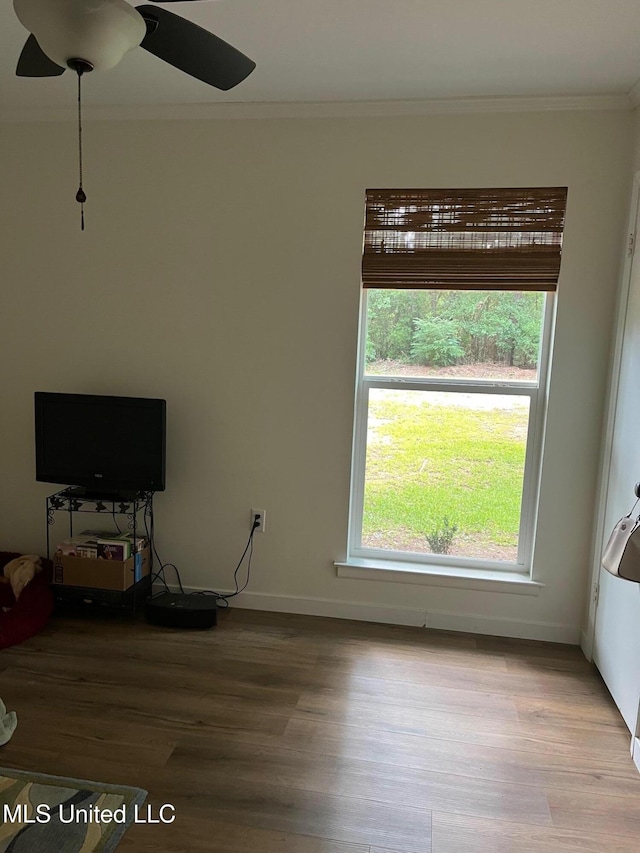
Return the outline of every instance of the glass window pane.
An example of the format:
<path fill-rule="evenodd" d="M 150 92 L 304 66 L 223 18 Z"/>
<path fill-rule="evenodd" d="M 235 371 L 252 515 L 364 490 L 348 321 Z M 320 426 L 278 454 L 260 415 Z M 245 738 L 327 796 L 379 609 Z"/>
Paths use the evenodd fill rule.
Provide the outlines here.
<path fill-rule="evenodd" d="M 537 381 L 545 294 L 538 292 L 412 290 L 371 290 L 367 294 L 366 375 L 381 375 L 450 378 Z"/>
<path fill-rule="evenodd" d="M 530 397 L 497 394 L 370 389 L 365 475 L 362 547 L 407 552 L 448 554 L 480 559 L 515 562 L 517 555 L 530 403 Z"/>

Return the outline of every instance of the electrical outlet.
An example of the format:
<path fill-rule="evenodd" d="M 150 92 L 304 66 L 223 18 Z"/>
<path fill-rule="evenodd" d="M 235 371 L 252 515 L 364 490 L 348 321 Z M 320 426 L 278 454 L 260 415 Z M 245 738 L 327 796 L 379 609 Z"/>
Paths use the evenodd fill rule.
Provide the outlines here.
<path fill-rule="evenodd" d="M 257 517 L 257 519 L 259 522 L 258 526 L 255 528 L 255 532 L 265 532 L 265 525 L 266 511 L 262 509 L 251 509 L 251 520 L 252 526 Z"/>

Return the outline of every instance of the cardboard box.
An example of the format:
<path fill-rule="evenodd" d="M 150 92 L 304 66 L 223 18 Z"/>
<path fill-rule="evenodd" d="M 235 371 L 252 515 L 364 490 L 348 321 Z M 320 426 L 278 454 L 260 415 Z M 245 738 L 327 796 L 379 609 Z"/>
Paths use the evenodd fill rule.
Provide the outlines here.
<path fill-rule="evenodd" d="M 104 559 L 90 559 L 56 553 L 53 559 L 53 583 L 68 586 L 75 586 L 118 591 L 125 591 L 150 573 L 150 554 L 148 547 L 124 561 Z"/>

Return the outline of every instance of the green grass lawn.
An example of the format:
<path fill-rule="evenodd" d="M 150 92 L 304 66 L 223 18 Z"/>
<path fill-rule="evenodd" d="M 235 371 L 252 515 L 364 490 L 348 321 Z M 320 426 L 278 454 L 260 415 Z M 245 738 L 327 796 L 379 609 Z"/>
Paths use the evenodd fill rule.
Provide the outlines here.
<path fill-rule="evenodd" d="M 421 537 L 441 526 L 445 518 L 458 527 L 457 539 L 479 538 L 499 546 L 516 546 L 518 538 L 529 406 L 517 405 L 510 409 L 490 408 L 470 408 L 434 403 L 445 399 L 443 395 L 414 392 L 378 391 L 371 392 L 363 528 L 363 541 L 372 534 L 393 534 L 398 531 Z"/>

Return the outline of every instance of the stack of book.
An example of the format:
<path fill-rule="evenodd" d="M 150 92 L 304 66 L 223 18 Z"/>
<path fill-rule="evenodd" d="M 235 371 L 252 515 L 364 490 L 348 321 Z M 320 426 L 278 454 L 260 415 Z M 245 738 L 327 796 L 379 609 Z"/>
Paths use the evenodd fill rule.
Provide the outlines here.
<path fill-rule="evenodd" d="M 74 556 L 92 559 L 106 559 L 124 562 L 134 553 L 141 552 L 149 544 L 146 537 L 138 536 L 134 537 L 133 532 L 129 531 L 118 534 L 106 531 L 86 530 L 80 534 L 70 537 L 59 543 L 56 549 L 56 554 L 63 556 Z"/>

